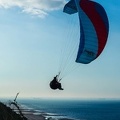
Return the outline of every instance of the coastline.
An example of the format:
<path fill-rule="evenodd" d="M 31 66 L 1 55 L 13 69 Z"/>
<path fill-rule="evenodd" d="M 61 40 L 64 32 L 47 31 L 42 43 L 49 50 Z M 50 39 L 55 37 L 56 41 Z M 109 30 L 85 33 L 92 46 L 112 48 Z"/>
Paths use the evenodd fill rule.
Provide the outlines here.
<path fill-rule="evenodd" d="M 58 101 L 54 100 L 41 100 L 21 99 L 23 100 L 19 100 L 18 103 L 16 102 L 22 112 L 27 119 L 28 120 L 84 120 L 91 119 L 96 120 L 98 119 L 103 120 L 104 118 L 107 119 L 118 120 L 118 117 L 120 120 L 120 100 L 91 100 L 85 101 L 87 100 L 71 101 L 66 101 L 62 100 Z M 18 108 L 15 108 L 14 103 L 13 105 L 13 109 L 11 104 L 10 106 L 11 101 L 9 100 L 8 99 L 6 103 L 5 101 L 7 100 L 2 100 L 2 101 L 5 105 L 9 107 L 16 113 L 20 115 Z M 0 119 L 1 120 L 11 120 L 9 119 L 1 119 L 1 116 Z M 2 114 L 1 109 L 0 111 L 0 115 Z M 97 111 L 95 110 L 96 108 L 97 110 Z M 13 100 L 12 103 L 14 102 Z M 7 112 L 6 115 L 8 114 Z M 17 120 L 19 119 L 14 119 Z M 116 117 L 117 115 L 117 119 Z M 13 118 L 12 120 L 14 120 Z M 21 120 L 20 118 L 19 120 Z M 101 115 L 103 116 L 100 116 Z"/>
<path fill-rule="evenodd" d="M 75 119 L 70 119 L 65 116 L 55 114 L 44 112 L 34 109 L 25 107 L 24 105 L 20 104 L 19 103 L 19 107 L 23 115 L 23 118 L 20 114 L 19 108 L 18 110 L 14 105 L 5 104 L 2 102 L 0 102 L 0 120 L 8 120 L 12 119 L 8 116 L 12 116 L 12 118 L 15 118 L 11 120 L 73 120 Z M 3 112 L 1 111 L 4 111 L 2 110 L 6 111 L 3 115 Z M 3 119 L 4 117 L 3 116 L 7 117 L 4 119 Z M 16 117 L 17 115 L 17 119 Z"/>
<path fill-rule="evenodd" d="M 68 118 L 65 116 L 63 116 L 55 114 L 47 113 L 35 110 L 31 110 L 33 109 L 29 110 L 29 109 L 24 110 L 26 109 L 22 110 L 22 112 L 27 119 L 28 117 L 28 120 L 75 120 L 73 119 Z"/>
<path fill-rule="evenodd" d="M 50 115 L 46 113 L 37 114 L 30 112 L 32 113 L 28 113 L 26 114 L 25 112 L 24 116 L 27 118 L 29 119 L 27 120 L 74 120 L 72 119 L 71 119 L 59 116 L 60 115 Z"/>

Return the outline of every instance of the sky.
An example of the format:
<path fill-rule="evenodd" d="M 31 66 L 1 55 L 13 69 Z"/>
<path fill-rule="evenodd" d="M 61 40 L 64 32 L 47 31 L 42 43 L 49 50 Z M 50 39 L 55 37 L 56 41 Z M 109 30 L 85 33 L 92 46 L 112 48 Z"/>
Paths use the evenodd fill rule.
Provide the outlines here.
<path fill-rule="evenodd" d="M 105 8 L 109 19 L 110 29 L 107 43 L 103 52 L 97 59 L 90 64 L 86 65 L 75 63 L 75 59 L 77 52 L 80 35 L 79 34 L 79 30 L 78 15 L 67 15 L 62 12 L 64 6 L 67 1 L 63 0 L 23 0 L 25 1 L 17 0 L 0 0 L 0 97 L 14 97 L 18 91 L 20 92 L 19 97 L 24 98 L 71 98 L 83 99 L 96 98 L 115 98 L 120 99 L 120 53 L 119 55 L 120 47 L 120 34 L 119 36 L 120 28 L 119 30 L 120 25 L 119 20 L 120 22 L 120 7 L 120 1 L 110 0 L 104 0 L 106 1 L 99 0 L 95 1 L 99 3 Z M 64 90 L 62 91 L 56 90 L 56 91 L 49 89 L 49 83 L 58 72 L 63 64 L 63 68 L 69 61 L 71 60 L 66 71 L 65 76 L 61 81 Z M 67 57 L 68 52 L 72 53 L 69 59 L 66 61 L 62 58 Z M 74 52 L 70 51 L 74 49 Z"/>

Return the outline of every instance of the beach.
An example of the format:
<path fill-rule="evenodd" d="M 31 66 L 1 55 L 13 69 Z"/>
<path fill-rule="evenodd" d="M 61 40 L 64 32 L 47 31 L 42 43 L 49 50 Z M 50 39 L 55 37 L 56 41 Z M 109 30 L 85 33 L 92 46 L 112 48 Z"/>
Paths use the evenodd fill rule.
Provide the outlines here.
<path fill-rule="evenodd" d="M 29 120 L 74 120 L 72 119 L 64 118 L 60 118 L 60 116 L 58 115 L 52 115 L 45 113 L 39 113 L 39 114 L 34 112 L 34 111 L 25 112 L 23 111 L 24 116 Z"/>
<path fill-rule="evenodd" d="M 43 115 L 36 116 L 38 115 L 29 114 L 25 114 L 25 117 L 29 120 L 46 120 L 45 117 L 41 116 Z"/>
<path fill-rule="evenodd" d="M 19 113 L 19 110 L 14 107 L 13 109 L 13 106 L 9 107 L 9 106 L 4 104 L 4 103 L 1 102 L 0 105 L 0 120 L 71 120 L 73 119 L 61 118 L 56 118 L 60 116 L 56 115 L 52 115 L 45 113 L 41 113 L 39 112 L 38 114 L 38 111 L 32 110 L 21 108 L 21 110 L 23 115 L 22 117 Z"/>
<path fill-rule="evenodd" d="M 25 108 L 21 105 L 19 105 L 20 109 L 22 113 L 22 117 L 23 115 L 26 119 L 27 117 L 27 120 L 72 120 L 74 119 L 69 119 L 64 116 L 64 117 L 60 115 L 56 114 L 55 114 L 44 112 L 37 110 L 26 108 Z M 16 113 L 20 115 L 20 113 L 19 109 L 18 109 L 14 106 L 10 106 L 11 109 Z"/>
<path fill-rule="evenodd" d="M 25 111 L 27 110 L 22 110 L 25 117 L 29 120 L 72 120 L 74 119 L 63 118 L 59 115 L 52 114 L 48 113 L 40 112 L 32 110 L 29 110 Z"/>

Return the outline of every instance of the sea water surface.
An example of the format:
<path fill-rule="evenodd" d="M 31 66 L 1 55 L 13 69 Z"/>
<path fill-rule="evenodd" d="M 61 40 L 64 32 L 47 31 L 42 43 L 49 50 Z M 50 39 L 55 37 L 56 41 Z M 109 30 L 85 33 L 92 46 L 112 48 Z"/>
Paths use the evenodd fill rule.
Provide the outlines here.
<path fill-rule="evenodd" d="M 58 115 L 69 118 L 71 118 L 79 120 L 120 120 L 120 100 L 58 100 L 40 99 L 33 99 L 29 100 L 21 100 L 18 102 L 30 108 L 33 108 L 35 110 L 41 111 L 43 112 L 50 113 Z"/>

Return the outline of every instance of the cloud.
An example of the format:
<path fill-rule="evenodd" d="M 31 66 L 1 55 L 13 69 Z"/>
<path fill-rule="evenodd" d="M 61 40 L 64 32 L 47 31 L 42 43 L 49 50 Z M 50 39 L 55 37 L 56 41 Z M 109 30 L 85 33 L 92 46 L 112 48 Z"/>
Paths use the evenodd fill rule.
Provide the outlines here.
<path fill-rule="evenodd" d="M 57 10 L 62 8 L 66 2 L 65 0 L 0 0 L 0 8 L 3 8 L 8 9 L 12 7 L 18 7 L 23 10 L 21 11 L 24 12 L 34 15 L 36 15 L 42 18 L 46 16 L 50 10 L 51 11 Z"/>

